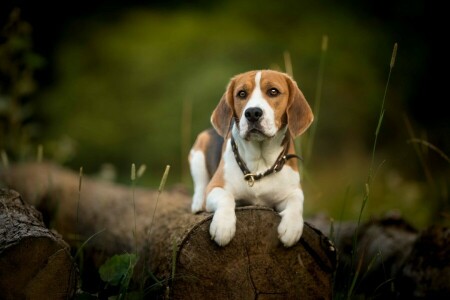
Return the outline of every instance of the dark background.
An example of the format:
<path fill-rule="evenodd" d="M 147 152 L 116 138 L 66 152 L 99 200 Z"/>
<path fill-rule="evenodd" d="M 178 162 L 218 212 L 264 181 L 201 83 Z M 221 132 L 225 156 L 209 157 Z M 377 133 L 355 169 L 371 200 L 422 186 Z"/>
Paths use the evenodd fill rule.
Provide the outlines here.
<path fill-rule="evenodd" d="M 3 1 L 0 5 L 1 26 L 5 25 L 13 8 L 20 7 L 21 19 L 30 24 L 30 50 L 40 58 L 27 79 L 34 87 L 17 97 L 19 117 L 16 132 L 12 135 L 10 101 L 12 82 L 7 72 L 2 72 L 0 146 L 14 162 L 34 159 L 37 145 L 43 145 L 45 157 L 76 170 L 82 165 L 88 174 L 128 183 L 130 163 L 145 164 L 149 167 L 140 184 L 151 188 L 156 186 L 166 164 L 173 166 L 169 182 L 192 188 L 186 161 L 188 150 L 197 133 L 209 125 L 209 115 L 221 96 L 230 77 L 246 70 L 270 68 L 285 70 L 284 52 L 288 51 L 291 56 L 295 79 L 314 108 L 323 34 L 328 35 L 329 45 L 326 55 L 320 112 L 316 115 L 317 129 L 312 152 L 305 160 L 303 181 L 306 197 L 305 208 L 308 213 L 324 211 L 335 218 L 355 218 L 359 213 L 364 185 L 369 171 L 374 138 L 394 43 L 398 43 L 398 51 L 385 103 L 386 113 L 383 120 L 374 163 L 375 174 L 371 187 L 371 194 L 366 216 L 377 215 L 393 209 L 401 210 L 408 220 L 418 226 L 448 220 L 449 163 L 442 154 L 449 154 L 450 150 L 446 63 L 446 36 L 444 11 L 430 1 L 213 1 L 117 1 L 70 1 L 45 3 L 40 1 Z M 301 142 L 302 149 L 312 140 L 307 133 Z M 0 56 L 3 62 L 12 61 L 4 49 Z M 10 38 L 3 30 L 2 44 Z"/>

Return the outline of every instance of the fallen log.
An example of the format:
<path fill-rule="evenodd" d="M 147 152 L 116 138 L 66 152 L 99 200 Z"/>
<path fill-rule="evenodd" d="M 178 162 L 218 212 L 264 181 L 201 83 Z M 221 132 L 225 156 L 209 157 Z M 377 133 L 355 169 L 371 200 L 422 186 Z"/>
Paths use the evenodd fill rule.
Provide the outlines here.
<path fill-rule="evenodd" d="M 69 251 L 69 247 L 58 234 L 47 229 L 42 221 L 41 214 L 35 209 L 24 201 L 17 192 L 7 189 L 0 189 L 0 299 L 67 299 L 75 295 L 77 271 Z"/>
<path fill-rule="evenodd" d="M 423 231 L 414 242 L 411 253 L 405 261 L 403 266 L 399 272 L 398 278 L 399 292 L 403 299 L 446 299 L 450 294 L 450 228 L 441 226 L 433 226 Z"/>
<path fill-rule="evenodd" d="M 280 220 L 279 215 L 271 209 L 259 207 L 246 207 L 237 209 L 237 233 L 231 243 L 225 247 L 218 247 L 210 238 L 208 230 L 212 215 L 205 213 L 194 215 L 189 212 L 191 196 L 177 190 L 164 191 L 156 204 L 157 192 L 150 190 L 113 184 L 83 177 L 81 188 L 78 174 L 53 164 L 18 164 L 6 170 L 0 176 L 3 182 L 21 193 L 43 212 L 52 227 L 58 230 L 73 247 L 79 246 L 81 241 L 89 240 L 85 247 L 85 263 L 82 268 L 88 275 L 82 272 L 83 288 L 89 291 L 98 290 L 98 276 L 95 272 L 106 259 L 115 254 L 138 252 L 139 260 L 135 272 L 134 283 L 142 282 L 148 270 L 161 280 L 164 294 L 174 299 L 197 299 L 214 298 L 218 299 L 279 298 L 329 299 L 332 295 L 332 279 L 336 264 L 336 250 L 329 240 L 318 230 L 306 223 L 302 239 L 292 248 L 285 248 L 278 239 L 276 228 Z M 151 219 L 156 206 L 155 219 Z M 81 236 L 81 240 L 71 238 L 75 236 Z"/>
<path fill-rule="evenodd" d="M 444 299 L 450 295 L 450 228 L 436 225 L 422 231 L 415 229 L 397 213 L 388 213 L 384 216 L 364 222 L 358 227 L 356 222 L 335 222 L 331 224 L 330 219 L 322 215 L 308 220 L 327 234 L 333 226 L 332 240 L 339 250 L 339 266 L 336 272 L 335 283 L 335 293 L 346 297 L 355 279 L 352 293 L 364 298 L 379 299 Z"/>

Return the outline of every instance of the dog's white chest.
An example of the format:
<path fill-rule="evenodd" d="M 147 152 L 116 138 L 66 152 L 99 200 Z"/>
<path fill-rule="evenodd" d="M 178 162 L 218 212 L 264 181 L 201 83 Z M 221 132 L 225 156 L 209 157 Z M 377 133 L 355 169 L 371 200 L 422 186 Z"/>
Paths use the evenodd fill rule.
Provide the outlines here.
<path fill-rule="evenodd" d="M 256 181 L 252 187 L 250 187 L 236 161 L 229 140 L 223 155 L 224 161 L 224 178 L 225 184 L 224 188 L 232 194 L 236 200 L 244 200 L 255 205 L 261 205 L 273 207 L 288 197 L 293 190 L 298 189 L 300 180 L 298 172 L 292 170 L 289 166 L 285 166 L 280 172 L 273 173 Z M 255 174 L 262 173 L 272 166 L 261 160 L 256 162 L 248 163 L 248 166 Z"/>

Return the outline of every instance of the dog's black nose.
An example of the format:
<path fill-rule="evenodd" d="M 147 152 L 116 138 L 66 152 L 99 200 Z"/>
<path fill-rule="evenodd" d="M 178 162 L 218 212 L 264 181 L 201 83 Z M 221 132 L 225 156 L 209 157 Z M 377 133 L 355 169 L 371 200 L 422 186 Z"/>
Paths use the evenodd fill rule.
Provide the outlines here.
<path fill-rule="evenodd" d="M 245 116 L 248 121 L 253 123 L 258 121 L 261 117 L 263 114 L 263 110 L 257 107 L 252 107 L 245 110 Z"/>

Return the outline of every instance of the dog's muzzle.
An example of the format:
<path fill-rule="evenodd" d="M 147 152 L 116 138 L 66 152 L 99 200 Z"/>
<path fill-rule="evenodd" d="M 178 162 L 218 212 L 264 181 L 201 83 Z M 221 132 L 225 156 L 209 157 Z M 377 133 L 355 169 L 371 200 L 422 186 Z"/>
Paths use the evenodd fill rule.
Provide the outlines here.
<path fill-rule="evenodd" d="M 244 132 L 245 132 L 242 137 L 248 140 L 262 141 L 270 137 L 267 133 L 263 125 L 264 121 L 264 113 L 262 109 L 258 107 L 249 107 L 244 112 L 244 116 L 246 120 L 247 125 Z"/>
<path fill-rule="evenodd" d="M 250 140 L 261 141 L 269 137 L 263 125 L 263 116 L 264 114 L 262 109 L 258 107 L 251 107 L 244 110 L 244 114 L 247 124 L 245 131 L 245 136 L 243 136 L 246 140 Z"/>
<path fill-rule="evenodd" d="M 261 108 L 255 107 L 250 107 L 252 108 L 247 108 L 244 113 L 245 117 L 249 123 L 249 124 L 253 124 L 259 121 L 262 116 L 263 116 L 263 112 Z"/>

